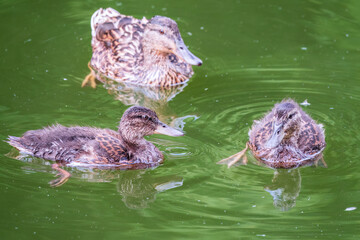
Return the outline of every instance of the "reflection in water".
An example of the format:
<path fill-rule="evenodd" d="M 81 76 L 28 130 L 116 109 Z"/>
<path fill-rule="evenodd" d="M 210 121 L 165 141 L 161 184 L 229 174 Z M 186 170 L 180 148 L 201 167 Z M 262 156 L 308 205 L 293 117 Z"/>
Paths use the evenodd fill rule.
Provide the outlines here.
<path fill-rule="evenodd" d="M 271 194 L 273 198 L 273 202 L 275 207 L 283 211 L 287 211 L 294 207 L 296 203 L 296 199 L 299 195 L 301 188 L 301 179 L 300 168 L 291 169 L 290 170 L 284 169 L 278 169 L 274 172 L 274 176 L 272 180 L 272 184 L 265 187 L 265 190 Z"/>
<path fill-rule="evenodd" d="M 173 175 L 155 177 L 153 172 L 149 169 L 126 171 L 103 167 L 103 168 L 82 167 L 78 166 L 78 167 L 71 168 L 72 179 L 79 178 L 89 182 L 110 182 L 117 181 L 117 190 L 122 197 L 122 200 L 128 208 L 135 209 L 139 209 L 148 207 L 150 203 L 154 202 L 156 199 L 156 194 L 167 190 L 179 187 L 183 185 L 183 178 L 179 176 Z M 16 150 L 12 149 L 7 155 L 8 157 L 15 158 L 24 162 L 33 163 L 29 165 L 23 166 L 22 169 L 26 172 L 49 172 L 51 163 L 53 163 L 43 159 L 30 156 L 20 155 L 19 156 Z"/>
<path fill-rule="evenodd" d="M 139 209 L 148 207 L 150 203 L 154 202 L 156 198 L 156 194 L 170 189 L 182 186 L 183 182 L 182 177 L 176 176 L 167 176 L 159 177 L 155 178 L 145 170 L 140 170 L 138 171 L 127 171 L 122 173 L 117 184 L 117 190 L 122 196 L 122 200 L 128 208 Z"/>
<path fill-rule="evenodd" d="M 135 209 L 140 209 L 148 207 L 150 203 L 154 202 L 156 198 L 156 194 L 173 188 L 179 187 L 183 185 L 183 178 L 178 176 L 172 176 L 174 175 L 166 176 L 154 177 L 153 173 L 150 169 L 146 170 L 139 170 L 127 171 L 108 169 L 89 168 L 85 167 L 81 168 L 77 167 L 74 174 L 87 181 L 94 182 L 110 182 L 116 179 L 117 183 L 117 190 L 122 197 L 122 200 L 128 208 Z"/>
<path fill-rule="evenodd" d="M 125 105 L 133 106 L 134 105 L 144 106 L 153 110 L 156 112 L 160 120 L 174 127 L 182 130 L 186 122 L 185 120 L 189 118 L 196 120 L 198 117 L 194 115 L 183 116 L 178 118 L 170 108 L 169 109 L 168 102 L 171 100 L 184 89 L 187 85 L 187 83 L 182 84 L 174 86 L 166 87 L 139 86 L 132 84 L 121 82 L 120 83 L 110 79 L 101 76 L 101 80 L 104 84 L 105 87 L 111 95 L 114 95 L 115 99 L 119 100 Z"/>

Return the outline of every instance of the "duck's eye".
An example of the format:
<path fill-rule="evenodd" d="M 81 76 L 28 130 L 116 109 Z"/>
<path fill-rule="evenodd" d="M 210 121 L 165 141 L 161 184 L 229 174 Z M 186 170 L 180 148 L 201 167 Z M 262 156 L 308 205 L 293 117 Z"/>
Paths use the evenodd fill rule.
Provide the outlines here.
<path fill-rule="evenodd" d="M 177 57 L 175 56 L 177 55 L 172 54 L 171 53 L 168 57 L 171 62 L 173 63 L 177 63 L 178 61 Z"/>
<path fill-rule="evenodd" d="M 164 31 L 163 30 L 159 30 L 160 35 L 161 34 L 164 34 Z"/>
<path fill-rule="evenodd" d="M 292 119 L 294 117 L 295 113 L 294 113 L 288 116 L 290 117 L 287 118 Z"/>
<path fill-rule="evenodd" d="M 147 115 L 143 115 L 142 118 L 146 120 L 149 118 Z"/>

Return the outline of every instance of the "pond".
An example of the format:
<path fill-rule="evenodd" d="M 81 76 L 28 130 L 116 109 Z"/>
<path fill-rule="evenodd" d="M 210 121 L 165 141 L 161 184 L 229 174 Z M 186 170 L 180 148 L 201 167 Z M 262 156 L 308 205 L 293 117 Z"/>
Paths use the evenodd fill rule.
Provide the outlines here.
<path fill-rule="evenodd" d="M 167 95 L 164 101 L 141 99 L 137 102 L 154 108 L 166 123 L 182 128 L 186 135 L 178 138 L 156 135 L 148 136 L 148 140 L 156 144 L 165 156 L 165 163 L 156 168 L 130 171 L 77 168 L 66 167 L 73 177 L 61 187 L 51 188 L 48 183 L 56 175 L 49 161 L 28 157 L 20 161 L 13 158 L 14 151 L 5 141 L 0 141 L 0 205 L 0 239 L 156 239 L 161 238 L 186 239 L 357 239 L 360 234 L 360 174 L 359 154 L 360 104 L 359 44 L 360 2 L 356 0 L 330 1 L 243 0 L 233 1 L 114 1 L 85 1 L 5 0 L 0 3 L 1 20 L 0 53 L 1 84 L 0 91 L 0 140 L 6 140 L 8 135 L 19 136 L 28 130 L 59 123 L 67 126 L 77 125 L 116 129 L 123 112 L 134 103 L 124 93 L 111 90 L 101 84 L 95 89 L 89 87 L 81 88 L 81 82 L 88 73 L 87 64 L 91 56 L 90 16 L 100 7 L 112 7 L 122 13 L 140 18 L 164 15 L 176 20 L 185 43 L 194 54 L 203 60 L 203 67 L 193 67 L 195 74 L 186 85 Z M 259 165 L 249 152 L 249 165 L 229 168 L 216 162 L 241 150 L 247 142 L 249 129 L 253 121 L 260 118 L 283 98 L 292 98 L 300 103 L 307 100 L 311 105 L 301 107 L 316 120 L 324 125 L 327 145 L 323 155 L 328 167 L 307 167 L 290 170 L 275 170 Z"/>

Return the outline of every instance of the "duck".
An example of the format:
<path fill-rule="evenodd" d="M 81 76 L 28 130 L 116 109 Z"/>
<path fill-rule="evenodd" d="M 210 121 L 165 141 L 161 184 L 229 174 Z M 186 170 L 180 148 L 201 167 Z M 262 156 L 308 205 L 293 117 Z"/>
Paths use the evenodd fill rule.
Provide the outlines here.
<path fill-rule="evenodd" d="M 83 87 L 89 83 L 94 89 L 96 86 L 96 79 L 102 82 L 106 81 L 106 78 L 114 80 L 118 82 L 128 82 L 137 85 L 169 87 L 187 82 L 193 74 L 192 65 L 202 66 L 202 61 L 189 51 L 182 38 L 176 22 L 168 17 L 160 16 L 155 16 L 149 20 L 144 17 L 140 20 L 130 16 L 123 15 L 112 8 L 100 8 L 91 17 L 92 50 L 93 54 L 88 66 L 90 70 L 90 74 L 86 76 L 82 84 Z"/>
<path fill-rule="evenodd" d="M 249 139 L 244 150 L 218 162 L 218 164 L 227 164 L 229 168 L 241 160 L 241 164 L 247 164 L 246 150 L 250 149 L 256 159 L 263 163 L 270 168 L 283 168 L 288 169 L 295 168 L 307 165 L 317 164 L 320 159 L 324 167 L 327 167 L 322 155 L 322 153 L 326 146 L 324 129 L 322 124 L 319 124 L 303 111 L 299 105 L 292 99 L 285 99 L 275 105 L 272 110 L 264 116 L 261 120 L 255 121 L 248 133 Z"/>
<path fill-rule="evenodd" d="M 147 108 L 138 106 L 134 106 L 127 109 L 124 113 L 119 124 L 118 131 L 89 127 L 76 126 L 66 127 L 58 124 L 40 129 L 27 131 L 20 137 L 9 136 L 8 143 L 20 151 L 20 153 L 56 162 L 51 167 L 57 171 L 60 177 L 50 182 L 51 186 L 56 187 L 65 183 L 70 178 L 71 174 L 60 167 L 65 166 L 77 166 L 100 167 L 122 169 L 140 169 L 158 166 L 162 163 L 164 158 L 162 153 L 151 143 L 143 138 L 145 136 L 154 134 L 162 134 L 176 137 L 184 135 L 181 131 L 175 129 L 165 124 L 159 120 L 155 112 Z"/>

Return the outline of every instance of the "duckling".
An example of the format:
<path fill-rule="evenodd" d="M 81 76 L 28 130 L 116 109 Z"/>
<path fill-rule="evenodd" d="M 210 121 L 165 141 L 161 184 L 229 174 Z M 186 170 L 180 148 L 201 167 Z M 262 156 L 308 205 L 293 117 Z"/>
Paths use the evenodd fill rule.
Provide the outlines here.
<path fill-rule="evenodd" d="M 89 81 L 92 87 L 96 86 L 95 79 L 102 81 L 101 75 L 119 82 L 128 82 L 139 85 L 161 86 L 166 87 L 179 84 L 185 82 L 194 74 L 191 65 L 202 66 L 202 61 L 188 50 L 181 36 L 177 25 L 175 21 L 169 18 L 162 16 L 155 16 L 149 20 L 144 17 L 141 21 L 131 16 L 127 16 L 123 15 L 111 8 L 104 9 L 100 8 L 91 17 L 92 45 L 93 54 L 88 66 L 91 72 L 85 79 L 82 84 L 84 87 Z"/>
<path fill-rule="evenodd" d="M 125 111 L 122 117 L 119 125 L 118 132 L 108 129 L 101 129 L 97 128 L 76 126 L 72 127 L 65 127 L 59 124 L 41 129 L 28 131 L 21 137 L 9 136 L 8 143 L 19 150 L 22 153 L 49 160 L 56 161 L 52 166 L 53 169 L 59 172 L 60 177 L 50 182 L 50 186 L 59 186 L 66 182 L 70 176 L 70 173 L 59 167 L 65 165 L 75 166 L 79 165 L 92 167 L 97 166 L 103 166 L 124 169 L 137 169 L 157 166 L 163 162 L 163 154 L 151 143 L 145 140 L 144 136 L 150 135 L 155 133 L 173 136 L 182 136 L 183 133 L 162 123 L 158 118 L 155 112 L 147 108 L 135 106 Z"/>
<path fill-rule="evenodd" d="M 322 157 L 322 152 L 326 146 L 324 130 L 322 124 L 317 124 L 309 115 L 305 113 L 295 101 L 291 99 L 284 99 L 283 101 L 275 105 L 273 109 L 260 121 L 254 121 L 252 128 L 248 131 L 249 139 L 244 150 L 236 154 L 218 162 L 218 164 L 227 164 L 229 168 L 241 159 L 243 164 L 247 163 L 245 152 L 250 148 L 255 158 L 272 168 L 284 168 L 288 169 L 316 163 L 321 159 L 325 167 L 327 166 Z"/>

